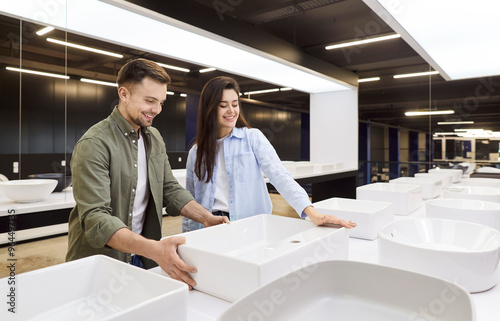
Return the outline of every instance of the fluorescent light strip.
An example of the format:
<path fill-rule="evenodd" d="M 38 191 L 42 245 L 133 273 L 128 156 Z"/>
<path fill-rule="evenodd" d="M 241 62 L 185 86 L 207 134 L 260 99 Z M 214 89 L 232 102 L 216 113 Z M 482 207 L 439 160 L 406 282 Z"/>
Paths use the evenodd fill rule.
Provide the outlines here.
<path fill-rule="evenodd" d="M 174 95 L 174 92 L 170 91 L 167 91 L 167 95 Z"/>
<path fill-rule="evenodd" d="M 439 115 L 450 114 L 454 114 L 454 110 L 442 110 L 440 111 L 423 111 L 405 112 L 406 117 L 407 116 L 416 116 L 433 115 Z"/>
<path fill-rule="evenodd" d="M 115 83 L 102 81 L 90 79 L 85 78 L 81 78 L 80 81 L 88 83 L 90 83 L 102 85 L 114 87 L 118 87 L 118 84 Z"/>
<path fill-rule="evenodd" d="M 370 78 L 358 79 L 358 83 L 368 82 L 379 81 L 380 79 L 380 77 L 372 77 Z"/>
<path fill-rule="evenodd" d="M 185 72 L 190 72 L 190 70 L 186 68 L 179 67 L 165 64 L 157 62 L 157 64 L 161 66 L 162 67 L 169 69 Z"/>
<path fill-rule="evenodd" d="M 392 76 L 396 79 L 403 78 L 415 77 L 431 75 L 439 74 L 439 72 L 437 71 L 431 71 L 429 72 L 421 72 L 417 73 L 401 74 Z"/>
<path fill-rule="evenodd" d="M 19 72 L 24 73 L 34 74 L 37 75 L 50 77 L 64 79 L 68 79 L 71 77 L 63 75 L 37 71 L 25 69 L 16 68 L 10 67 L 6 67 L 7 70 Z"/>
<path fill-rule="evenodd" d="M 98 49 L 81 45 L 76 44 L 67 42 L 65 41 L 59 40 L 52 38 L 47 38 L 46 41 L 62 45 L 79 49 L 97 53 L 114 57 L 119 58 L 123 58 L 123 55 L 111 52 Z"/>
<path fill-rule="evenodd" d="M 207 68 L 199 70 L 199 73 L 204 73 L 214 71 L 216 70 L 216 68 L 210 67 L 211 68 Z"/>
<path fill-rule="evenodd" d="M 256 91 L 244 92 L 245 95 L 260 94 L 266 93 L 277 92 L 279 91 L 279 88 L 272 88 L 274 89 L 260 90 Z"/>
<path fill-rule="evenodd" d="M 437 122 L 438 125 L 453 125 L 470 124 L 474 124 L 474 121 L 450 121 L 448 122 Z"/>
<path fill-rule="evenodd" d="M 437 132 L 433 134 L 435 135 L 433 136 L 444 135 L 456 135 L 456 133 L 452 132 Z"/>
<path fill-rule="evenodd" d="M 388 40 L 397 38 L 401 38 L 399 34 L 392 34 L 394 35 L 389 35 L 380 37 L 372 38 L 361 40 L 343 43 L 332 45 L 326 46 L 325 49 L 328 50 L 336 49 L 346 47 L 353 46 L 370 43 Z"/>
<path fill-rule="evenodd" d="M 181 93 L 180 96 L 183 97 L 187 97 L 187 94 L 183 93 Z"/>
<path fill-rule="evenodd" d="M 293 89 L 294 88 L 288 87 L 285 87 L 283 88 L 278 89 L 281 91 L 289 91 Z"/>
<path fill-rule="evenodd" d="M 41 36 L 49 32 L 54 30 L 56 28 L 49 26 L 46 27 L 37 31 L 36 34 L 39 36 Z"/>

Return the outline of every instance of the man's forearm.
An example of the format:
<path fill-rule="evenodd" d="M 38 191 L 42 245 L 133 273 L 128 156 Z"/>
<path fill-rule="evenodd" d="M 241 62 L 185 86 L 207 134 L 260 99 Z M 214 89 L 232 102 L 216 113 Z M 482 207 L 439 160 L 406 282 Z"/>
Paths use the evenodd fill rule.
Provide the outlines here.
<path fill-rule="evenodd" d="M 135 254 L 143 256 L 152 259 L 155 257 L 155 253 L 157 245 L 157 241 L 146 238 L 132 231 L 127 228 L 121 228 L 113 234 L 106 244 L 107 245 L 112 248 L 122 252 Z"/>
<path fill-rule="evenodd" d="M 207 226 L 208 217 L 211 213 L 207 210 L 201 205 L 195 201 L 194 200 L 187 203 L 186 204 L 180 211 L 180 215 L 184 216 L 197 222 L 201 223 L 205 226 Z"/>

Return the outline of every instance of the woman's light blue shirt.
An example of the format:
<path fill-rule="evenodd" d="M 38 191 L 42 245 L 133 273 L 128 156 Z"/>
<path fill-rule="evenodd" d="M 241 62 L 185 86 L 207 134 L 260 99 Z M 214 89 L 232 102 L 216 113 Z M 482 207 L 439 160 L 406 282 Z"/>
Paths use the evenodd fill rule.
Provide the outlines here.
<path fill-rule="evenodd" d="M 186 188 L 200 204 L 211 212 L 213 208 L 217 174 L 217 170 L 225 170 L 228 176 L 229 190 L 229 200 L 228 204 L 230 219 L 232 221 L 260 214 L 272 214 L 272 204 L 262 172 L 269 178 L 270 182 L 301 217 L 305 217 L 304 209 L 311 204 L 308 196 L 304 189 L 296 182 L 282 164 L 274 148 L 261 131 L 257 129 L 242 128 L 233 128 L 232 132 L 228 138 L 223 141 L 225 168 L 219 169 L 216 161 L 212 181 L 208 183 L 199 180 L 194 173 L 197 145 L 193 146 L 189 152 L 186 167 Z M 183 217 L 183 231 L 192 231 L 203 227 L 201 224 Z"/>

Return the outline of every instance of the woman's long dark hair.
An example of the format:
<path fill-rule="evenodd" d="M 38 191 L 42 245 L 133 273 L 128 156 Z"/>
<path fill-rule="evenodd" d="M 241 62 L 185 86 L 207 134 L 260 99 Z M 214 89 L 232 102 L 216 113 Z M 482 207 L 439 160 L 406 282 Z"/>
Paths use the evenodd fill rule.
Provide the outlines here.
<path fill-rule="evenodd" d="M 236 124 L 236 128 L 246 127 L 250 127 L 248 123 L 245 119 L 242 113 L 240 99 L 240 89 L 238 83 L 232 78 L 223 76 L 219 76 L 208 81 L 205 85 L 202 91 L 199 103 L 196 141 L 197 147 L 197 156 L 194 171 L 196 175 L 201 181 L 210 182 L 213 178 L 213 174 L 217 152 L 217 141 L 219 133 L 219 125 L 217 117 L 219 106 L 222 100 L 223 91 L 226 89 L 232 89 L 237 93 L 238 99 L 238 103 L 240 107 L 239 114 Z"/>

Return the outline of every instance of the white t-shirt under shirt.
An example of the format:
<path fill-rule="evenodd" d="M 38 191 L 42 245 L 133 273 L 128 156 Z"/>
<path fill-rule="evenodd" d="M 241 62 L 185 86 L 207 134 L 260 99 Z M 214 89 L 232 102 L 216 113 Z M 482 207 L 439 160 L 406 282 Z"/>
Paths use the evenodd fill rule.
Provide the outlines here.
<path fill-rule="evenodd" d="M 138 174 L 137 184 L 135 192 L 135 197 L 133 207 L 132 230 L 134 232 L 141 234 L 143 227 L 145 216 L 144 216 L 150 195 L 148 178 L 147 163 L 144 142 L 141 134 L 137 142 L 138 150 L 137 166 Z"/>
<path fill-rule="evenodd" d="M 229 185 L 225 166 L 224 147 L 224 141 L 229 135 L 224 137 L 217 140 L 217 168 L 215 180 L 216 184 L 214 200 L 213 212 L 218 211 L 228 212 L 229 189 Z"/>

